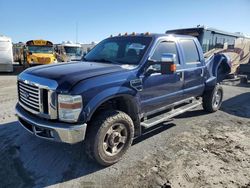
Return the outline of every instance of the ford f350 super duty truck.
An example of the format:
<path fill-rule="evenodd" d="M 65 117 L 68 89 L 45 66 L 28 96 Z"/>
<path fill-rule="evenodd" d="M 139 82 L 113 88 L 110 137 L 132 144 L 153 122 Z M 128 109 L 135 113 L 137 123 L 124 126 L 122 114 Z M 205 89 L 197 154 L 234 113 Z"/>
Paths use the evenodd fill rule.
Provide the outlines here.
<path fill-rule="evenodd" d="M 231 70 L 230 65 L 230 59 L 224 55 L 216 54 L 205 60 L 199 43 L 196 38 L 189 36 L 158 34 L 135 34 L 109 37 L 102 41 L 83 58 L 82 62 L 41 66 L 27 69 L 18 76 L 18 96 L 19 100 L 16 106 L 16 111 L 20 124 L 31 133 L 38 137 L 71 144 L 84 141 L 86 152 L 101 165 L 107 166 L 119 161 L 131 145 L 133 138 L 140 136 L 143 130 L 168 120 L 171 118 L 194 108 L 202 103 L 205 111 L 212 112 L 218 110 L 222 102 L 223 91 L 219 83 Z"/>

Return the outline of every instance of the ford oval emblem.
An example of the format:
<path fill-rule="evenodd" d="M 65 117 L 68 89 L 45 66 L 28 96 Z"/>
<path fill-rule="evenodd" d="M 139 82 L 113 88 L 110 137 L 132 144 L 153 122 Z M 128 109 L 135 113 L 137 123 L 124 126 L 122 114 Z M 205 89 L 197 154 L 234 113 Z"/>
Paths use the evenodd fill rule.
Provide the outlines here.
<path fill-rule="evenodd" d="M 28 92 L 24 92 L 23 94 L 26 99 L 30 98 L 29 97 L 29 93 Z"/>

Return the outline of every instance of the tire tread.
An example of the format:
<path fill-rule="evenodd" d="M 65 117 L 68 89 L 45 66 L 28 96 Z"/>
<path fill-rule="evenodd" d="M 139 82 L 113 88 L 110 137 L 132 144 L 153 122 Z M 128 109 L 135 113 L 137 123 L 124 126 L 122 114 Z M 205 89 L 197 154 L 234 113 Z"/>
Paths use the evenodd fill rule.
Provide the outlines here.
<path fill-rule="evenodd" d="M 99 137 L 101 129 L 104 129 L 110 126 L 111 123 L 115 121 L 121 119 L 125 120 L 126 121 L 131 125 L 132 129 L 131 135 L 134 136 L 133 122 L 129 116 L 125 113 L 121 111 L 115 110 L 110 110 L 100 114 L 90 122 L 90 124 L 86 134 L 85 146 L 85 150 L 88 156 L 93 160 L 95 160 L 100 164 L 104 166 L 108 166 L 116 162 L 120 160 L 120 158 L 115 161 L 115 162 L 109 163 L 103 161 L 97 154 L 97 144 L 96 139 Z M 131 138 L 128 144 L 129 144 L 129 147 L 132 143 L 132 139 Z"/>

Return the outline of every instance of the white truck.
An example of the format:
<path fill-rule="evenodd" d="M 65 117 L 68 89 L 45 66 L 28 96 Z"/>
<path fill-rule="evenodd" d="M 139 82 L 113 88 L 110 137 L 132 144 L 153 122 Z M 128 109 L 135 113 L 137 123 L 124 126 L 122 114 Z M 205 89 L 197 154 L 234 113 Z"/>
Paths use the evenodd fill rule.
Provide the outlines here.
<path fill-rule="evenodd" d="M 1 35 L 0 36 L 0 72 L 13 72 L 13 56 L 12 43 L 11 38 Z"/>
<path fill-rule="evenodd" d="M 62 44 L 56 45 L 57 59 L 60 62 L 80 61 L 81 60 L 83 56 L 83 52 L 80 44 L 74 43 L 70 41 L 65 41 L 67 42 L 62 42 Z"/>

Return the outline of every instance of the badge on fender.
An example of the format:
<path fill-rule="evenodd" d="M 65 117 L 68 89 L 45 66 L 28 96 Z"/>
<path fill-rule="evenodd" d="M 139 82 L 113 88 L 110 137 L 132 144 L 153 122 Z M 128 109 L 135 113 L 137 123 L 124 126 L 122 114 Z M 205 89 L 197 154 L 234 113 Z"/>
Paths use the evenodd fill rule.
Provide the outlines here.
<path fill-rule="evenodd" d="M 142 91 L 143 89 L 142 83 L 142 79 L 133 79 L 135 80 L 131 80 L 130 83 L 131 87 L 137 90 L 138 91 Z"/>

